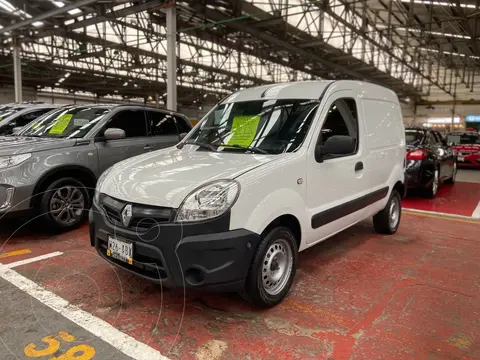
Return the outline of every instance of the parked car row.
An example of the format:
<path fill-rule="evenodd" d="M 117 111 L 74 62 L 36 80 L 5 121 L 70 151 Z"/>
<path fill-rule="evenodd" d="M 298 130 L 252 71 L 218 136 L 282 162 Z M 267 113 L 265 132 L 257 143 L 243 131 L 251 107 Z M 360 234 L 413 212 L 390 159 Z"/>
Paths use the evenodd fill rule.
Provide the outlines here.
<path fill-rule="evenodd" d="M 33 104 L 35 105 L 21 105 L 5 106 L 1 113 L 0 128 L 15 130 L 6 132 L 0 139 L 0 218 L 4 215 L 17 215 L 23 212 L 34 212 L 36 216 L 42 217 L 51 228 L 66 230 L 74 228 L 85 219 L 92 200 L 95 185 L 100 174 L 115 163 L 133 156 L 175 145 L 192 127 L 187 118 L 182 114 L 151 107 L 131 105 L 72 105 L 56 106 Z M 31 120 L 26 124 L 22 123 L 27 120 Z"/>

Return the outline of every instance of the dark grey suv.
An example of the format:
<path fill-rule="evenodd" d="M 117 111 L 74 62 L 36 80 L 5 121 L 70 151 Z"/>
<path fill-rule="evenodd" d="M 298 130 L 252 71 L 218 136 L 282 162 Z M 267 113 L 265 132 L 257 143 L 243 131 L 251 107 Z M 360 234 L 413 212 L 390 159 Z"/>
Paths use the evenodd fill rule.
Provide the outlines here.
<path fill-rule="evenodd" d="M 38 118 L 13 135 L 0 137 L 0 218 L 12 214 L 33 210 L 53 227 L 59 230 L 67 230 L 75 227 L 82 222 L 87 213 L 97 179 L 101 173 L 115 163 L 127 158 L 147 152 L 175 145 L 184 134 L 190 131 L 192 126 L 185 115 L 152 107 L 128 105 L 78 105 L 61 107 Z"/>

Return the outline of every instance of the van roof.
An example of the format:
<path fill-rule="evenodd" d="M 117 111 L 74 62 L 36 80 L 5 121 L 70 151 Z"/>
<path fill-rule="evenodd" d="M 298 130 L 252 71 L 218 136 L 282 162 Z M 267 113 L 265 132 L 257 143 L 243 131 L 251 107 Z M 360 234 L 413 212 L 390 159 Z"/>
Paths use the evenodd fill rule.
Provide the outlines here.
<path fill-rule="evenodd" d="M 319 99 L 329 85 L 338 85 L 340 89 L 362 88 L 364 94 L 363 98 L 383 99 L 392 102 L 398 102 L 398 96 L 391 90 L 381 86 L 366 82 L 351 80 L 316 80 L 314 81 L 303 81 L 273 84 L 254 87 L 246 89 L 240 90 L 226 97 L 221 103 L 237 102 L 264 99 Z"/>

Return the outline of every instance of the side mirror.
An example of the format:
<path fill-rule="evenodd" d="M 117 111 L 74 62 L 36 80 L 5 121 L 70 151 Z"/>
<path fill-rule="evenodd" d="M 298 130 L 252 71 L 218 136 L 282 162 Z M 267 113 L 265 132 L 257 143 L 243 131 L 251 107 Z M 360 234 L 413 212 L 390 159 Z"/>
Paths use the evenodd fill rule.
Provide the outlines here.
<path fill-rule="evenodd" d="M 104 134 L 104 138 L 108 141 L 114 140 L 118 140 L 126 138 L 126 134 L 124 130 L 123 129 L 115 128 L 109 128 L 105 130 Z"/>
<path fill-rule="evenodd" d="M 325 157 L 329 155 L 335 156 L 338 155 L 346 155 L 351 154 L 355 151 L 356 147 L 356 139 L 352 137 L 348 136 L 340 135 L 336 135 L 327 139 L 323 145 L 317 145 L 315 151 L 315 158 L 318 162 L 322 162 Z"/>
<path fill-rule="evenodd" d="M 12 130 L 12 132 L 13 134 L 18 132 L 24 128 L 20 126 L 17 127 L 14 127 Z"/>
<path fill-rule="evenodd" d="M 447 146 L 448 145 L 450 147 L 454 147 L 456 145 L 455 142 L 448 142 Z"/>
<path fill-rule="evenodd" d="M 186 137 L 187 133 L 180 133 L 179 135 L 179 139 L 180 141 L 185 138 L 185 135 Z"/>

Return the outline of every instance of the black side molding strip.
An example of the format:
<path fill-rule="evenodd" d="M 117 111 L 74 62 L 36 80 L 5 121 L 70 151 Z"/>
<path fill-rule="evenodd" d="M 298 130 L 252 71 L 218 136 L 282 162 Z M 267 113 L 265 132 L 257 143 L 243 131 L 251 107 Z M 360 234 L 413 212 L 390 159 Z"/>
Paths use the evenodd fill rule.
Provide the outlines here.
<path fill-rule="evenodd" d="M 326 210 L 316 214 L 312 216 L 311 223 L 312 228 L 315 229 L 325 225 L 346 216 L 385 198 L 389 192 L 389 187 L 385 187 L 371 193 L 337 206 L 331 209 Z"/>

